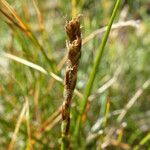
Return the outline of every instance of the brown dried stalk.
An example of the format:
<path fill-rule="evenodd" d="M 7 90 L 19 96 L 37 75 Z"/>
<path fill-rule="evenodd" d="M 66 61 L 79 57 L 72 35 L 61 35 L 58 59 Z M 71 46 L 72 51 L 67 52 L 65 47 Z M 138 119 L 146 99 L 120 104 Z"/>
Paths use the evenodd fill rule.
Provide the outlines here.
<path fill-rule="evenodd" d="M 71 101 L 75 87 L 77 78 L 77 74 L 79 61 L 81 54 L 81 46 L 82 42 L 81 37 L 80 25 L 79 18 L 75 18 L 68 22 L 66 22 L 65 29 L 69 39 L 69 41 L 66 45 L 68 50 L 67 61 L 66 73 L 64 82 L 65 87 L 64 88 L 64 102 L 62 108 L 62 146 L 63 148 L 65 144 L 66 145 L 67 136 L 69 131 L 70 121 L 70 109 Z"/>

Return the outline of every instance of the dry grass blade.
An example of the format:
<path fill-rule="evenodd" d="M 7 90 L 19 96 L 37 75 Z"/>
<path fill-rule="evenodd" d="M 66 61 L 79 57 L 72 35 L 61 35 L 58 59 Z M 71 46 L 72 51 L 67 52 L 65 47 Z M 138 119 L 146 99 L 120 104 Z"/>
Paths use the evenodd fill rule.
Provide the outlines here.
<path fill-rule="evenodd" d="M 125 27 L 129 27 L 127 26 L 131 27 L 129 26 L 136 28 L 137 28 L 139 24 L 139 20 L 127 20 L 129 21 L 124 21 L 116 23 L 112 25 L 112 30 L 119 29 Z M 83 46 L 85 44 L 98 35 L 102 34 L 103 33 L 107 30 L 107 26 L 104 27 L 99 29 L 93 32 L 84 39 L 83 40 L 83 44 L 82 42 Z"/>
<path fill-rule="evenodd" d="M 116 140 L 112 139 L 109 141 L 111 142 L 109 143 L 117 148 L 121 148 L 123 150 L 131 150 L 131 149 L 130 145 L 129 145 L 125 143 L 119 142 Z"/>
<path fill-rule="evenodd" d="M 66 56 L 64 57 L 63 58 L 59 63 L 56 68 L 57 71 L 60 71 L 65 63 L 67 58 Z M 49 83 L 48 90 L 48 92 L 50 92 L 54 85 L 56 80 L 55 79 L 51 79 Z"/>
<path fill-rule="evenodd" d="M 46 70 L 38 65 L 35 64 L 26 60 L 11 54 L 7 53 L 2 53 L 1 55 L 10 59 L 14 60 L 27 66 L 32 68 L 45 74 L 48 74 Z"/>
<path fill-rule="evenodd" d="M 37 1 L 33 0 L 32 1 L 36 11 L 39 25 L 41 30 L 43 30 L 44 26 L 43 23 L 43 19 L 40 11 L 37 4 Z"/>
<path fill-rule="evenodd" d="M 46 131 L 50 131 L 55 125 L 61 121 L 61 115 L 57 115 L 59 116 L 55 116 L 57 117 L 55 118 L 50 122 L 46 125 L 41 128 L 41 133 Z"/>
<path fill-rule="evenodd" d="M 30 122 L 30 116 L 29 105 L 29 101 L 27 97 L 26 98 L 27 107 L 26 116 L 26 121 L 27 127 L 28 141 L 27 148 L 25 149 L 33 150 L 32 143 L 31 133 Z"/>
<path fill-rule="evenodd" d="M 21 26 L 16 22 L 15 21 L 15 20 L 4 11 L 1 9 L 0 8 L 0 12 L 9 20 L 6 20 L 6 22 L 9 26 L 10 25 L 14 24 L 16 26 L 22 31 L 26 33 L 25 31 L 27 30 L 23 30 L 25 29 L 21 27 L 23 26 Z"/>
<path fill-rule="evenodd" d="M 26 111 L 27 111 L 27 107 L 28 107 L 27 101 L 25 101 L 25 102 L 22 109 L 19 117 L 14 131 L 11 141 L 8 147 L 8 150 L 12 150 L 17 137 L 17 135 L 19 131 L 20 126 Z"/>
<path fill-rule="evenodd" d="M 76 0 L 72 0 L 72 18 L 75 18 L 76 16 Z"/>
<path fill-rule="evenodd" d="M 34 99 L 35 111 L 36 120 L 38 123 L 39 125 L 41 121 L 40 111 L 39 106 L 39 100 L 40 88 L 40 84 L 38 80 L 35 87 Z"/>
<path fill-rule="evenodd" d="M 63 84 L 63 79 L 57 75 L 52 72 L 49 72 L 45 70 L 45 69 L 38 65 L 26 60 L 11 54 L 7 53 L 0 53 L 0 55 L 4 56 L 5 57 L 18 62 L 34 69 L 44 74 L 49 75 L 56 80 Z M 76 88 L 75 90 L 75 94 L 80 97 L 81 99 L 82 95 Z"/>
<path fill-rule="evenodd" d="M 97 89 L 95 93 L 89 96 L 89 101 L 90 101 L 94 100 L 98 95 L 99 97 L 99 94 L 103 93 L 105 91 L 110 87 L 116 82 L 121 71 L 121 67 L 118 67 L 118 68 L 115 72 L 113 77 L 104 84 L 98 89 Z"/>
<path fill-rule="evenodd" d="M 19 24 L 19 25 L 23 30 L 28 32 L 29 30 L 28 26 L 24 24 L 22 20 L 17 14 L 13 8 L 4 0 L 1 0 L 0 2 L 2 3 L 2 7 L 3 5 L 5 9 L 3 10 L 7 10 L 7 12 L 11 14 L 17 21 Z"/>
<path fill-rule="evenodd" d="M 59 116 L 60 116 L 61 112 L 61 105 L 47 120 L 43 123 L 40 129 L 40 132 L 44 132 L 45 130 L 49 130 L 50 128 L 51 125 L 52 127 L 51 122 L 52 124 L 54 120 Z M 61 119 L 61 117 L 58 118 L 60 118 L 59 122 Z"/>
<path fill-rule="evenodd" d="M 125 106 L 121 113 L 120 114 L 117 119 L 118 122 L 121 122 L 129 110 L 134 104 L 143 93 L 145 89 L 147 89 L 150 85 L 150 79 L 146 81 L 145 82 L 140 89 L 138 89 L 134 96 L 133 96 Z"/>

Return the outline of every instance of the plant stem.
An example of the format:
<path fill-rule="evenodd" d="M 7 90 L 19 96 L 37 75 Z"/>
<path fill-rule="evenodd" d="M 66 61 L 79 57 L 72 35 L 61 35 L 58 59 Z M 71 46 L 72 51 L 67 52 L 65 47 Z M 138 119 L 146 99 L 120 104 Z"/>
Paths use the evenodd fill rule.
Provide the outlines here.
<path fill-rule="evenodd" d="M 77 124 L 76 122 L 75 130 L 74 134 L 75 138 L 76 139 L 79 133 L 80 126 L 83 113 L 84 113 L 88 100 L 88 97 L 90 94 L 94 80 L 96 75 L 97 69 L 100 63 L 104 49 L 110 32 L 112 24 L 116 15 L 116 13 L 119 7 L 119 5 L 121 1 L 122 0 L 117 0 L 113 11 L 111 16 L 110 21 L 108 25 L 107 30 L 105 33 L 104 37 L 96 55 L 95 63 L 94 63 L 89 79 L 86 87 L 85 90 L 84 94 L 83 99 L 81 102 L 80 111 L 80 113 L 77 119 Z"/>
<path fill-rule="evenodd" d="M 73 18 L 71 21 L 67 22 L 66 21 L 65 29 L 69 39 L 69 42 L 67 46 L 68 50 L 67 59 L 66 71 L 64 83 L 64 101 L 62 107 L 62 138 L 61 149 L 63 150 L 68 149 L 69 145 L 69 138 L 68 138 L 70 123 L 70 112 L 71 102 L 77 79 L 78 66 L 81 55 L 81 48 L 82 42 L 81 38 L 80 23 L 79 18 Z"/>
<path fill-rule="evenodd" d="M 41 52 L 48 63 L 50 67 L 51 70 L 56 73 L 56 70 L 54 64 L 54 60 L 50 59 L 47 55 L 44 48 L 42 47 L 35 36 L 31 30 L 30 31 L 30 38 L 33 42 L 34 44 L 38 46 Z"/>
<path fill-rule="evenodd" d="M 142 145 L 143 145 L 150 140 L 150 131 L 140 142 L 139 144 L 134 147 L 134 150 L 139 150 Z"/>

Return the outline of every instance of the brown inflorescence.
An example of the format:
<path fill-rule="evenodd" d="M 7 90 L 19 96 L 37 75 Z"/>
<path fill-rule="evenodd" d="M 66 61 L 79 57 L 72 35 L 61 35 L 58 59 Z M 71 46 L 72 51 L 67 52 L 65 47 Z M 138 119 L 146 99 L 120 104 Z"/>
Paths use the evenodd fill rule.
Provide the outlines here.
<path fill-rule="evenodd" d="M 81 57 L 81 45 L 82 41 L 81 38 L 81 34 L 79 18 L 75 18 L 68 22 L 66 22 L 65 29 L 69 39 L 69 41 L 66 46 L 67 46 L 68 51 L 67 58 L 66 69 L 66 73 L 64 83 L 64 102 L 62 108 L 62 120 L 67 122 L 66 131 L 65 130 L 66 134 L 67 134 L 69 130 L 70 118 L 70 109 L 71 101 L 73 93 L 73 92 L 75 88 L 77 77 L 78 66 L 80 57 Z"/>

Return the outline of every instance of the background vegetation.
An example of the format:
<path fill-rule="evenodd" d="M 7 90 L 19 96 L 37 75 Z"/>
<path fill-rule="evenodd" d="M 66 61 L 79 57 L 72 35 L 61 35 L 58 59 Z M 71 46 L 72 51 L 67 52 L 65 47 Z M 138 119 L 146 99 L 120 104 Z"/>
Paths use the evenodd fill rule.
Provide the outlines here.
<path fill-rule="evenodd" d="M 9 0 L 7 5 L 4 0 L 0 0 L 0 83 L 0 149 L 60 149 L 61 135 L 61 122 L 60 107 L 63 102 L 63 80 L 65 73 L 65 56 L 67 52 L 65 46 L 65 42 L 67 38 L 64 28 L 65 22 L 72 17 L 72 14 L 75 10 L 77 14 L 81 14 L 82 37 L 83 39 L 82 54 L 78 74 L 78 79 L 75 93 L 72 101 L 71 116 L 70 141 L 70 147 L 77 145 L 79 149 L 141 149 L 145 150 L 150 149 L 150 112 L 149 108 L 150 104 L 150 23 L 150 2 L 147 0 L 122 0 L 121 4 L 114 22 L 113 29 L 111 33 L 102 58 L 101 63 L 97 70 L 96 76 L 92 90 L 85 113 L 82 117 L 82 125 L 78 139 L 74 140 L 73 135 L 77 118 L 79 114 L 79 108 L 84 90 L 86 85 L 95 59 L 95 55 L 101 42 L 105 28 L 109 21 L 115 2 L 111 0 L 76 0 L 76 4 L 74 7 L 71 1 L 67 0 L 29 0 Z"/>

